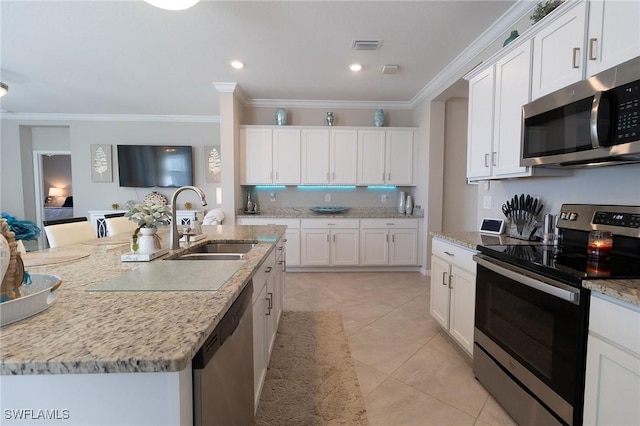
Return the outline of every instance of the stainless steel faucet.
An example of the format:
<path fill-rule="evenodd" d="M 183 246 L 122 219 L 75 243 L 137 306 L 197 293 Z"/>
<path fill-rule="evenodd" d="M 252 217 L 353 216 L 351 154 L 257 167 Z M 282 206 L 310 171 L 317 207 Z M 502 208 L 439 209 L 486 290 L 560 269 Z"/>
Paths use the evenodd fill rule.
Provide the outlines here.
<path fill-rule="evenodd" d="M 176 218 L 177 206 L 177 198 L 178 194 L 185 190 L 192 190 L 197 193 L 201 200 L 202 206 L 206 206 L 207 204 L 206 197 L 204 193 L 200 188 L 193 186 L 184 186 L 177 189 L 174 193 L 171 198 L 171 205 L 172 221 L 170 234 L 171 248 L 173 250 L 180 248 L 179 242 L 181 235 L 178 230 L 178 226 Z"/>

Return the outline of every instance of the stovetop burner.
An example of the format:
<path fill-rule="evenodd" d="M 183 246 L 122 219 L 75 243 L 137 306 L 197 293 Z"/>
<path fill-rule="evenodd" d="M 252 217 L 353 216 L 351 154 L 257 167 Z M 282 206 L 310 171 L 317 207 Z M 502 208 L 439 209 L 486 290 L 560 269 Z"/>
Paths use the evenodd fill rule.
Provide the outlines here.
<path fill-rule="evenodd" d="M 538 244 L 520 245 L 487 245 L 478 247 L 480 252 L 508 263 L 517 265 L 549 277 L 561 280 L 577 286 L 585 279 L 640 279 L 640 261 L 622 256 L 614 255 L 606 260 L 593 260 L 588 258 L 586 249 L 572 246 L 558 246 Z"/>

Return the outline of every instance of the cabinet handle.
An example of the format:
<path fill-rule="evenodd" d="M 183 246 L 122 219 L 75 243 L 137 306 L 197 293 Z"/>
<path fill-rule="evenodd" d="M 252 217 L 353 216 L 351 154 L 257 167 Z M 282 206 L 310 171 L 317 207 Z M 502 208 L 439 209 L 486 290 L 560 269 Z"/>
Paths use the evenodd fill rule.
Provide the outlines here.
<path fill-rule="evenodd" d="M 452 289 L 453 289 L 452 284 L 452 279 L 453 275 L 451 273 L 449 276 L 448 282 L 449 280 L 449 288 Z"/>
<path fill-rule="evenodd" d="M 454 254 L 446 251 L 444 251 L 445 254 L 449 256 L 454 256 Z"/>
<path fill-rule="evenodd" d="M 391 176 L 389 172 L 387 176 L 388 176 L 388 179 L 386 180 L 391 181 Z"/>
<path fill-rule="evenodd" d="M 288 241 L 285 237 L 283 240 L 284 244 L 285 243 Z"/>
<path fill-rule="evenodd" d="M 273 172 L 270 172 L 270 180 L 274 179 L 273 178 Z"/>
<path fill-rule="evenodd" d="M 336 179 L 335 172 L 333 172 L 332 175 L 332 179 L 335 180 Z"/>
<path fill-rule="evenodd" d="M 395 225 L 395 223 L 386 223 L 387 226 L 391 226 Z"/>
<path fill-rule="evenodd" d="M 272 267 L 270 266 L 266 268 L 265 273 L 270 273 L 272 271 Z"/>
<path fill-rule="evenodd" d="M 330 174 L 328 171 L 326 174 L 326 179 L 328 183 L 330 179 Z"/>
<path fill-rule="evenodd" d="M 331 241 L 329 239 L 329 234 L 326 234 L 327 242 Z"/>
<path fill-rule="evenodd" d="M 395 243 L 395 234 L 393 234 L 392 237 L 392 243 Z"/>
<path fill-rule="evenodd" d="M 279 178 L 279 172 L 276 172 L 276 180 L 280 179 Z"/>
<path fill-rule="evenodd" d="M 267 294 L 268 298 L 267 297 L 268 303 L 268 307 L 270 310 L 273 309 L 273 294 L 272 292 L 268 292 Z"/>
<path fill-rule="evenodd" d="M 386 241 L 388 244 L 389 241 L 388 236 L 389 238 L 388 234 L 384 237 L 386 237 Z"/>
<path fill-rule="evenodd" d="M 446 286 L 448 284 L 444 281 L 446 280 L 447 272 L 443 272 L 442 283 L 442 284 Z"/>
<path fill-rule="evenodd" d="M 386 180 L 385 179 L 385 174 L 383 171 L 382 176 L 382 181 Z"/>
<path fill-rule="evenodd" d="M 580 51 L 580 48 L 578 47 L 574 48 L 573 48 L 572 67 L 572 68 L 576 69 L 579 68 L 579 64 L 577 64 L 577 58 Z"/>
<path fill-rule="evenodd" d="M 597 59 L 595 49 L 596 51 L 595 46 L 597 42 L 597 38 L 590 38 L 589 43 L 589 60 L 595 60 Z"/>
<path fill-rule="evenodd" d="M 328 226 L 334 226 L 337 224 L 335 223 L 327 223 Z"/>
<path fill-rule="evenodd" d="M 332 237 L 334 237 L 332 239 L 335 244 L 335 235 L 334 233 Z"/>
<path fill-rule="evenodd" d="M 279 251 L 282 251 L 283 249 L 283 247 L 281 246 L 279 247 L 277 247 L 278 252 Z"/>
<path fill-rule="evenodd" d="M 489 153 L 485 153 L 484 161 L 485 167 L 489 167 Z"/>
<path fill-rule="evenodd" d="M 496 161 L 497 156 L 497 152 L 492 152 L 492 164 L 493 166 L 497 166 Z"/>

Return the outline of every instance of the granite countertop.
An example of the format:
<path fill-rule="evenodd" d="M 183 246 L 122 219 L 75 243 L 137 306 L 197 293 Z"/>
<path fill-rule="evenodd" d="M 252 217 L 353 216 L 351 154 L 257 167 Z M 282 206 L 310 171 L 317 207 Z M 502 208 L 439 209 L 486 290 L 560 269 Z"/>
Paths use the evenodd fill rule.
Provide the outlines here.
<path fill-rule="evenodd" d="M 89 256 L 70 261 L 43 266 L 27 267 L 29 273 L 42 273 L 58 275 L 63 279 L 57 301 L 48 309 L 32 317 L 1 328 L 0 375 L 94 373 L 167 372 L 183 370 L 246 285 L 258 266 L 275 247 L 275 243 L 287 229 L 283 226 L 202 226 L 208 238 L 193 244 L 203 244 L 208 240 L 232 241 L 259 241 L 245 257 L 246 262 L 219 291 L 153 291 L 99 292 L 87 291 L 91 287 L 124 274 L 149 262 L 121 262 L 120 255 L 129 251 L 128 243 L 111 245 L 97 244 L 80 244 L 48 250 L 52 252 L 88 252 Z M 198 262 L 170 261 L 160 258 L 151 262 L 175 262 L 175 268 L 184 268 L 183 278 L 216 273 L 216 262 L 202 261 Z M 176 249 L 163 257 L 168 257 L 180 252 Z M 163 235 L 167 245 L 168 234 Z"/>
<path fill-rule="evenodd" d="M 236 217 L 250 218 L 289 218 L 293 219 L 310 218 L 325 218 L 329 217 L 338 218 L 423 218 L 423 209 L 415 209 L 413 215 L 399 214 L 397 208 L 379 207 L 363 208 L 361 207 L 355 208 L 350 208 L 346 211 L 336 214 L 318 213 L 311 211 L 309 207 L 293 207 L 291 208 L 276 208 L 262 209 L 259 213 L 251 214 L 247 214 L 241 210 L 237 213 Z"/>
<path fill-rule="evenodd" d="M 602 279 L 590 280 L 586 279 L 582 284 L 584 288 L 604 294 L 618 300 L 640 306 L 640 279 Z M 475 250 L 477 245 L 488 244 L 530 244 L 530 242 L 516 239 L 501 235 L 488 235 L 477 232 L 458 231 L 456 232 L 429 232 L 432 237 L 442 239 L 469 249 Z"/>

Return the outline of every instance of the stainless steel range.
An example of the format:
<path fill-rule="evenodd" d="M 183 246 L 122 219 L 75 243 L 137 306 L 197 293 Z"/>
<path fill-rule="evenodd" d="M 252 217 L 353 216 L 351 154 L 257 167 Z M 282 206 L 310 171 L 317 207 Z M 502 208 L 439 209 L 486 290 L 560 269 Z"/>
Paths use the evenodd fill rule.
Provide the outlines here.
<path fill-rule="evenodd" d="M 613 206 L 564 204 L 557 223 L 559 237 L 553 244 L 486 245 L 477 247 L 481 253 L 474 257 L 477 263 L 476 300 L 474 346 L 474 373 L 478 379 L 519 424 L 534 424 L 538 425 L 561 424 L 578 425 L 582 423 L 589 299 L 589 291 L 582 286 L 583 280 L 626 278 L 640 278 L 640 206 Z"/>

